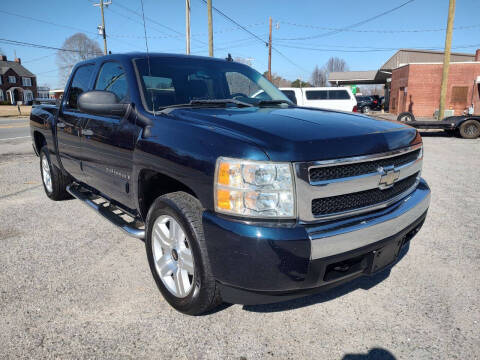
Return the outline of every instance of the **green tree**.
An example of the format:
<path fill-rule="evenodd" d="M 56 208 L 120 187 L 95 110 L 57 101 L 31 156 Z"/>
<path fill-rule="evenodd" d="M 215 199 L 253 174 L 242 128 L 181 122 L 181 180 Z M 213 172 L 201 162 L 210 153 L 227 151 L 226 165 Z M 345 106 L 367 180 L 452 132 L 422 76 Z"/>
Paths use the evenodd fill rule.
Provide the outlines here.
<path fill-rule="evenodd" d="M 312 87 L 312 85 L 308 82 L 301 81 L 300 79 L 297 79 L 291 83 L 291 87 L 297 87 L 295 88 L 306 87 Z"/>

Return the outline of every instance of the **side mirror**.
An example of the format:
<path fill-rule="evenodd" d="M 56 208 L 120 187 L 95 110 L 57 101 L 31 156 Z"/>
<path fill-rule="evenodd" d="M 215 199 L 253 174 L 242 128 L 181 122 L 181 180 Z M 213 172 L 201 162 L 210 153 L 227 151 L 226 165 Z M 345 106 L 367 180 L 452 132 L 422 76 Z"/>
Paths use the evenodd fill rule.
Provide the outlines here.
<path fill-rule="evenodd" d="M 127 112 L 129 110 L 130 104 L 120 103 L 117 97 L 114 93 L 108 91 L 92 90 L 94 91 L 83 92 L 78 98 L 77 103 L 79 110 L 88 114 L 99 115 L 114 116 L 118 116 L 123 117 Z"/>

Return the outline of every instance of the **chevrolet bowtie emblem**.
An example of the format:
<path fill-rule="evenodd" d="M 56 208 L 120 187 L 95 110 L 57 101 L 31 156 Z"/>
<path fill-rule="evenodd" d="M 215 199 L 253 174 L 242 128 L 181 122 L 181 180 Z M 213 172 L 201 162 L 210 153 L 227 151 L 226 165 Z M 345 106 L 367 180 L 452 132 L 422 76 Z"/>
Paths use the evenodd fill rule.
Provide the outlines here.
<path fill-rule="evenodd" d="M 400 174 L 400 171 L 391 166 L 391 167 L 380 168 L 378 169 L 381 175 L 381 177 L 379 183 L 379 188 L 382 189 L 388 188 L 392 186 L 398 179 Z"/>

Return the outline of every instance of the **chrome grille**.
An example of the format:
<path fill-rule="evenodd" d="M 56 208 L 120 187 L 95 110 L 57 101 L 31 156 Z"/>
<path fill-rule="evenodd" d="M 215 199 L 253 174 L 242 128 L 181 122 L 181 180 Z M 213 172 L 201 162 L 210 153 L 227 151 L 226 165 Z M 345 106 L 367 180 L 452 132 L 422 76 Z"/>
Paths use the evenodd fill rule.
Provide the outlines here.
<path fill-rule="evenodd" d="M 321 181 L 356 176 L 376 172 L 379 167 L 393 166 L 397 167 L 406 164 L 415 160 L 418 158 L 420 150 L 416 150 L 399 156 L 388 158 L 358 163 L 334 166 L 319 167 L 310 169 L 310 182 L 314 183 Z"/>
<path fill-rule="evenodd" d="M 294 164 L 296 173 L 297 208 L 299 220 L 303 222 L 312 222 L 353 215 L 386 207 L 403 198 L 413 191 L 419 183 L 423 157 L 421 144 L 384 153 L 350 158 L 300 163 Z"/>
<path fill-rule="evenodd" d="M 314 216 L 338 213 L 354 209 L 358 209 L 385 202 L 399 195 L 409 189 L 416 183 L 418 174 L 414 174 L 396 183 L 390 188 L 383 190 L 377 189 L 379 188 L 354 193 L 330 197 L 315 199 L 312 202 L 312 212 Z"/>

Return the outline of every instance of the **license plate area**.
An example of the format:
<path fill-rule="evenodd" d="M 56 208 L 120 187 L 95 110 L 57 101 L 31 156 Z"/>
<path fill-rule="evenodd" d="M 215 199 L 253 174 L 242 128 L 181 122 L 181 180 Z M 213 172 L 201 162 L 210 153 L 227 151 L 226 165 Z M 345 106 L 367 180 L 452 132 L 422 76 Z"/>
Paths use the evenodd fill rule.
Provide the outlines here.
<path fill-rule="evenodd" d="M 370 267 L 369 272 L 372 273 L 376 272 L 384 268 L 393 263 L 396 259 L 398 255 L 401 248 L 403 238 L 399 240 L 394 241 L 379 249 L 373 251 L 370 258 L 372 258 Z"/>

